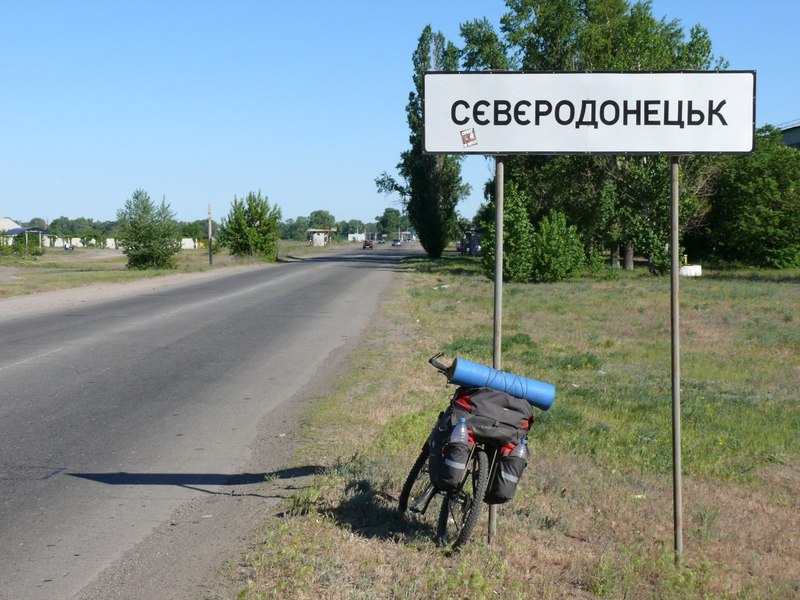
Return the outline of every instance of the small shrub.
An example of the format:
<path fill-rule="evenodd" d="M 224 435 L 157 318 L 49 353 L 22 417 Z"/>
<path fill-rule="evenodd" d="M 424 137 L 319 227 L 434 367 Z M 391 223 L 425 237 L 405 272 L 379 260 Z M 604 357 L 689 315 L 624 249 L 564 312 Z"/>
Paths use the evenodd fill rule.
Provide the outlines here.
<path fill-rule="evenodd" d="M 531 279 L 535 282 L 555 282 L 567 279 L 575 274 L 585 262 L 582 243 L 575 226 L 567 226 L 565 217 L 562 213 L 555 211 L 544 217 L 534 235 L 534 240 L 532 252 L 532 265 Z"/>
<path fill-rule="evenodd" d="M 586 260 L 586 270 L 590 276 L 598 280 L 619 280 L 621 268 L 611 266 L 604 255 L 600 252 L 596 250 L 592 250 L 589 254 Z"/>
<path fill-rule="evenodd" d="M 45 254 L 46 250 L 44 246 L 40 246 L 40 241 L 38 235 L 28 235 L 27 241 L 25 236 L 20 234 L 14 237 L 11 244 L 0 244 L 0 255 L 10 256 L 15 254 L 19 256 L 41 256 Z"/>
<path fill-rule="evenodd" d="M 138 188 L 117 214 L 120 231 L 120 244 L 128 258 L 128 268 L 137 269 L 164 268 L 175 268 L 176 263 L 175 255 L 180 251 L 179 226 L 168 204 L 163 202 L 157 207 L 144 190 Z"/>
<path fill-rule="evenodd" d="M 281 210 L 276 206 L 270 207 L 267 197 L 262 197 L 260 190 L 258 193 L 250 192 L 243 201 L 235 197 L 228 216 L 221 221 L 219 239 L 221 244 L 229 249 L 232 254 L 243 257 L 256 257 L 266 261 L 273 262 L 277 260 L 277 253 Z"/>
<path fill-rule="evenodd" d="M 510 282 L 525 282 L 530 280 L 532 261 L 533 229 L 527 213 L 526 205 L 529 201 L 513 182 L 509 182 L 505 189 L 504 201 L 503 266 L 503 280 Z M 493 278 L 495 267 L 495 245 L 496 225 L 493 219 L 483 224 L 485 237 L 482 243 L 482 262 L 484 270 L 488 277 Z"/>

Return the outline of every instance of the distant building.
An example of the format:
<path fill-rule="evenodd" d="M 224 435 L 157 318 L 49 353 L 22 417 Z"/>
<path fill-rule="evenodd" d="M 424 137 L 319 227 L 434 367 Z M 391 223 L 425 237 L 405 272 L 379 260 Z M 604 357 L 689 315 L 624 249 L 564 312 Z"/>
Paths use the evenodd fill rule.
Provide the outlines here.
<path fill-rule="evenodd" d="M 796 149 L 800 149 L 800 122 L 796 121 L 792 123 L 789 123 L 790 127 L 782 128 L 783 140 L 785 144 Z"/>
<path fill-rule="evenodd" d="M 0 218 L 0 231 L 6 231 L 19 228 L 22 226 L 9 218 Z"/>
<path fill-rule="evenodd" d="M 337 227 L 323 227 L 321 228 L 311 228 L 307 229 L 307 233 L 310 234 L 310 239 L 311 245 L 317 247 L 330 245 L 331 241 L 331 235 L 337 232 Z"/>

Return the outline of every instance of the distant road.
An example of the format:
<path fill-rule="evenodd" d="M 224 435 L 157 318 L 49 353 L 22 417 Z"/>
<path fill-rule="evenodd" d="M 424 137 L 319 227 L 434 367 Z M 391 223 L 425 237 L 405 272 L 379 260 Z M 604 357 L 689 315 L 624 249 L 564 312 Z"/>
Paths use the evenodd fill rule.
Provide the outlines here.
<path fill-rule="evenodd" d="M 220 274 L 189 285 L 131 286 L 125 296 L 40 312 L 29 309 L 18 315 L 0 300 L 0 598 L 33 600 L 71 597 L 185 503 L 233 479 L 246 461 L 259 426 L 275 408 L 309 384 L 333 351 L 362 333 L 380 297 L 400 270 L 399 257 L 420 249 L 417 245 L 410 249 L 376 246 L 376 250 L 357 250 L 299 262 Z"/>

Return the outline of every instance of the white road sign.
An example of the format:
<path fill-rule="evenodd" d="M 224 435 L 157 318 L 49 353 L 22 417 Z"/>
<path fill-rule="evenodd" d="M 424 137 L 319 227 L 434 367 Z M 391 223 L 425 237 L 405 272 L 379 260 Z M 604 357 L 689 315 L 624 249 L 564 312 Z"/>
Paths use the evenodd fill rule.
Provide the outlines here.
<path fill-rule="evenodd" d="M 753 152 L 755 133 L 755 71 L 723 71 L 719 72 L 529 73 L 429 72 L 424 75 L 424 150 L 428 153 L 463 154 L 511 154 L 520 153 L 553 154 L 614 153 L 658 154 L 745 153 Z"/>

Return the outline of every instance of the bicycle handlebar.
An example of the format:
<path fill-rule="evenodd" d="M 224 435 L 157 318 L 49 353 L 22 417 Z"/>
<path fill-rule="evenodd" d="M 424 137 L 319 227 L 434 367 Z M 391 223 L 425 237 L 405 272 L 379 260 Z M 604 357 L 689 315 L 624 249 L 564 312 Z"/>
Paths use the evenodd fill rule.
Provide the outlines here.
<path fill-rule="evenodd" d="M 450 368 L 437 360 L 439 357 L 443 356 L 444 352 L 439 352 L 433 356 L 428 360 L 429 364 L 430 364 L 444 375 L 447 376 Z"/>

